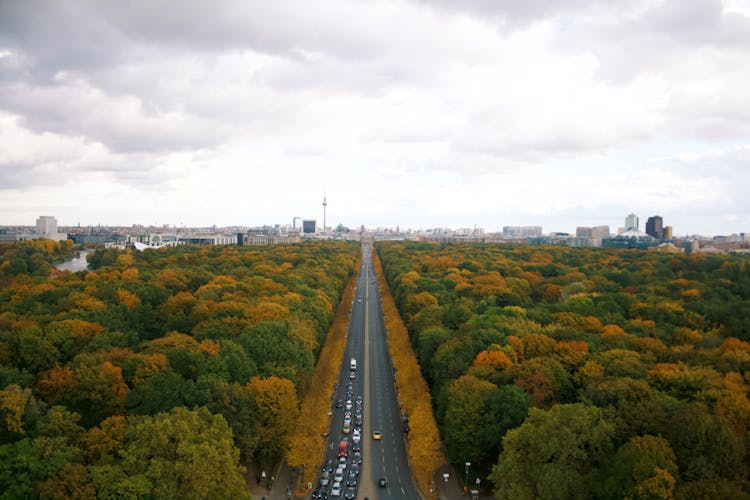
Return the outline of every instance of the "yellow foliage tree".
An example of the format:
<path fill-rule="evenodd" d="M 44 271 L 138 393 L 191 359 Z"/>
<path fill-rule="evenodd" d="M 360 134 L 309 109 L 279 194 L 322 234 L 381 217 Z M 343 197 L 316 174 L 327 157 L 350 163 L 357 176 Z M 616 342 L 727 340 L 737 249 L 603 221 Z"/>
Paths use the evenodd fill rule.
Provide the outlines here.
<path fill-rule="evenodd" d="M 139 297 L 133 293 L 127 290 L 122 289 L 118 289 L 118 300 L 120 304 L 124 305 L 128 308 L 133 308 L 139 305 L 141 301 Z"/>

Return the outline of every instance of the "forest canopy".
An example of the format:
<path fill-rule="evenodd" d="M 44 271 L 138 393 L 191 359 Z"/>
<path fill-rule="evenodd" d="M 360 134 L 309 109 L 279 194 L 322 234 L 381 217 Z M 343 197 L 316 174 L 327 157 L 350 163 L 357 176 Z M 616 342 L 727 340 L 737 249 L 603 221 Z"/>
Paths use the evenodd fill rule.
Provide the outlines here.
<path fill-rule="evenodd" d="M 298 400 L 309 388 L 312 371 L 345 286 L 356 269 L 360 246 L 356 243 L 324 242 L 267 247 L 191 246 L 136 252 L 102 248 L 89 255 L 90 270 L 75 273 L 58 271 L 50 265 L 71 249 L 52 242 L 26 242 L 0 246 L 0 493 L 1 498 L 95 496 L 104 498 L 137 497 L 244 497 L 243 463 L 267 467 L 277 462 L 287 448 L 289 435 L 299 409 Z"/>
<path fill-rule="evenodd" d="M 462 471 L 464 462 L 471 462 L 472 474 L 494 481 L 496 498 L 688 498 L 745 497 L 749 496 L 747 455 L 750 420 L 750 263 L 745 256 L 671 255 L 645 251 L 528 246 L 383 242 L 376 245 L 390 287 L 431 390 L 438 421 L 450 460 Z"/>

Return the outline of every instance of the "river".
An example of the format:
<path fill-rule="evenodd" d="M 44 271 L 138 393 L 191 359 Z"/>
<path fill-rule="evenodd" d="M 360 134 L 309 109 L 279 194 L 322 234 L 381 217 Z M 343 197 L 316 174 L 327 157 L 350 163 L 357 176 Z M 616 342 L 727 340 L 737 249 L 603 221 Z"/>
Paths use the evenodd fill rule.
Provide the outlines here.
<path fill-rule="evenodd" d="M 86 257 L 89 251 L 81 251 L 79 256 L 55 265 L 55 267 L 61 271 L 68 270 L 72 272 L 75 272 L 87 269 L 88 263 Z"/>

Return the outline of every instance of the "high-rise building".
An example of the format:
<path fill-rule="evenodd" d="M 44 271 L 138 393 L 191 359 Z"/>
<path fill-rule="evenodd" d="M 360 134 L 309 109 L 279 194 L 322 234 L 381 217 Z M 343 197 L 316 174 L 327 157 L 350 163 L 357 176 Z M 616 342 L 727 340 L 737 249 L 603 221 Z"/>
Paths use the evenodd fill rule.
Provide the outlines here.
<path fill-rule="evenodd" d="M 647 218 L 646 227 L 645 233 L 657 239 L 662 239 L 664 235 L 663 218 L 658 215 Z"/>
<path fill-rule="evenodd" d="M 630 213 L 625 219 L 625 231 L 639 231 L 639 219 L 637 215 Z"/>
<path fill-rule="evenodd" d="M 40 216 L 36 222 L 36 231 L 39 236 L 52 235 L 57 233 L 57 222 L 54 216 Z"/>
<path fill-rule="evenodd" d="M 665 226 L 663 230 L 663 239 L 667 239 L 671 240 L 673 237 L 673 227 L 671 226 Z"/>
<path fill-rule="evenodd" d="M 311 219 L 303 219 L 302 222 L 302 232 L 305 234 L 313 234 L 317 232 L 316 221 L 317 220 Z"/>
<path fill-rule="evenodd" d="M 58 233 L 56 217 L 51 216 L 40 216 L 36 222 L 36 235 L 26 235 L 26 237 L 35 238 L 50 239 L 56 241 L 66 240 L 68 237 L 67 233 Z"/>

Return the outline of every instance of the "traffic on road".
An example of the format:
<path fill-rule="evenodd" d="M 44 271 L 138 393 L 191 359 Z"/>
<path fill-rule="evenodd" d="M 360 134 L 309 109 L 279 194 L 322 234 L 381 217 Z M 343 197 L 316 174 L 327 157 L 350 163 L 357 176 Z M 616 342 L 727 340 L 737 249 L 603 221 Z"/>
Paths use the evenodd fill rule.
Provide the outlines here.
<path fill-rule="evenodd" d="M 378 290 L 372 265 L 371 247 L 364 245 L 363 250 L 363 262 L 352 307 L 345 352 L 338 381 L 335 386 L 329 414 L 331 420 L 324 462 L 311 498 L 379 499 L 418 498 L 412 484 L 410 471 L 406 457 L 403 428 L 394 383 L 394 372 L 388 352 Z"/>

